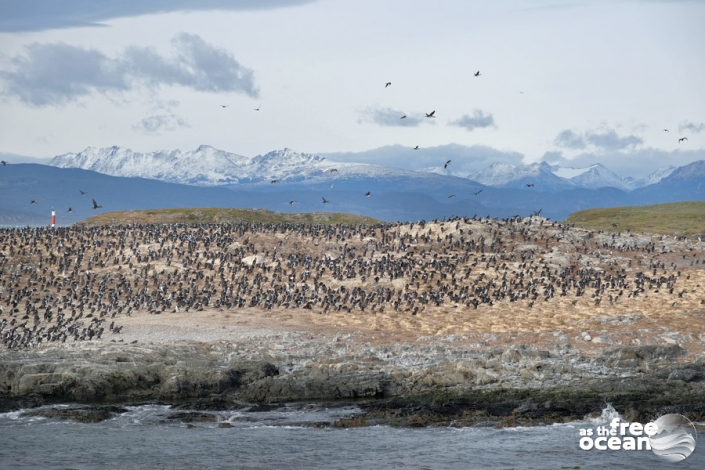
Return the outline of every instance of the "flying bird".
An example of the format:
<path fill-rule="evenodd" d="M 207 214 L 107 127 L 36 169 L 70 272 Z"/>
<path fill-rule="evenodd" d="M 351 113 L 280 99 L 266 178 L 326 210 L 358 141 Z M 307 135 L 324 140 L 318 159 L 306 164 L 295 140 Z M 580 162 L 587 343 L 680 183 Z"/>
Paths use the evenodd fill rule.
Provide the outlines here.
<path fill-rule="evenodd" d="M 293 200 L 289 202 L 290 205 L 294 205 L 296 202 L 297 201 Z"/>
<path fill-rule="evenodd" d="M 483 190 L 482 188 L 481 190 L 478 190 L 480 191 L 474 193 L 475 196 L 476 194 L 476 196 L 480 194 Z"/>
<path fill-rule="evenodd" d="M 98 205 L 98 204 L 95 199 L 92 199 L 93 206 L 93 210 L 94 209 L 102 208 L 102 206 Z"/>
<path fill-rule="evenodd" d="M 31 205 L 37 204 L 36 203 L 36 201 L 35 200 L 31 200 Z"/>
<path fill-rule="evenodd" d="M 329 200 L 328 200 L 323 197 L 322 196 L 322 200 L 324 204 L 327 203 L 329 203 Z"/>
<path fill-rule="evenodd" d="M 480 76 L 481 75 L 480 71 L 478 71 L 473 75 L 476 77 Z"/>
<path fill-rule="evenodd" d="M 365 197 L 370 197 L 371 195 L 371 191 L 370 193 L 369 191 L 365 193 Z"/>
<path fill-rule="evenodd" d="M 385 87 L 385 88 L 391 85 L 391 82 L 386 82 Z"/>
<path fill-rule="evenodd" d="M 3 166 L 4 166 L 8 163 L 7 162 L 3 160 L 1 161 L 0 160 L 0 164 L 1 162 Z"/>
<path fill-rule="evenodd" d="M 669 132 L 669 130 L 668 129 L 664 129 L 664 132 Z"/>
<path fill-rule="evenodd" d="M 447 197 L 450 199 L 455 198 L 455 195 L 451 195 Z"/>
<path fill-rule="evenodd" d="M 526 184 L 526 187 L 534 187 L 534 184 Z"/>
<path fill-rule="evenodd" d="M 445 170 L 451 162 L 451 160 L 449 160 L 445 163 L 444 168 Z"/>
<path fill-rule="evenodd" d="M 82 195 L 86 194 L 87 192 L 84 191 L 79 189 L 79 191 L 81 194 Z"/>
<path fill-rule="evenodd" d="M 329 188 L 333 188 L 334 184 L 335 183 L 331 183 L 329 187 Z"/>
<path fill-rule="evenodd" d="M 276 179 L 272 180 L 271 179 L 271 184 L 274 184 L 278 182 L 278 180 Z"/>
<path fill-rule="evenodd" d="M 537 210 L 539 211 L 534 211 L 534 214 L 532 215 L 536 216 L 540 216 L 542 209 Z"/>
<path fill-rule="evenodd" d="M 404 119 L 408 116 L 404 115 L 399 119 Z"/>
<path fill-rule="evenodd" d="M 70 207 L 69 206 L 68 213 L 72 213 L 72 208 Z"/>
<path fill-rule="evenodd" d="M 678 141 L 679 143 L 685 140 L 688 140 L 687 137 L 682 137 L 681 139 L 680 137 Z"/>
<path fill-rule="evenodd" d="M 336 172 L 337 172 L 339 171 L 335 168 L 329 170 L 331 173 Z"/>
<path fill-rule="evenodd" d="M 253 109 L 256 111 L 259 111 L 261 107 L 261 103 L 258 107 L 258 108 Z"/>
<path fill-rule="evenodd" d="M 419 148 L 419 147 L 417 144 L 414 148 L 414 150 L 418 150 Z"/>
<path fill-rule="evenodd" d="M 430 113 L 426 113 L 426 117 L 431 118 L 435 117 L 434 114 L 435 114 L 435 110 L 434 110 Z"/>

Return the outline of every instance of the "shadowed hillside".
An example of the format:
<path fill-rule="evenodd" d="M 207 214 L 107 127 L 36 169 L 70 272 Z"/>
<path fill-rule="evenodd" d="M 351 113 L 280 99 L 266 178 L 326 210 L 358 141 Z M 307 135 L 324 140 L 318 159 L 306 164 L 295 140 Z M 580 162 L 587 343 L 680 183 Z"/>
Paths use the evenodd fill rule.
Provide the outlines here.
<path fill-rule="evenodd" d="M 705 233 L 705 202 L 680 202 L 667 204 L 610 208 L 592 209 L 584 210 L 571 214 L 566 221 L 566 223 L 594 230 L 646 232 L 682 236 L 698 236 Z"/>
<path fill-rule="evenodd" d="M 109 212 L 86 219 L 78 224 L 89 226 L 95 226 L 117 224 L 144 224 L 199 223 L 237 223 L 241 222 L 254 223 L 306 224 L 317 224 L 374 225 L 381 222 L 377 220 L 366 216 L 336 212 L 288 213 L 274 212 L 263 209 L 200 208 L 196 209 L 175 208 L 177 209 L 163 209 Z"/>

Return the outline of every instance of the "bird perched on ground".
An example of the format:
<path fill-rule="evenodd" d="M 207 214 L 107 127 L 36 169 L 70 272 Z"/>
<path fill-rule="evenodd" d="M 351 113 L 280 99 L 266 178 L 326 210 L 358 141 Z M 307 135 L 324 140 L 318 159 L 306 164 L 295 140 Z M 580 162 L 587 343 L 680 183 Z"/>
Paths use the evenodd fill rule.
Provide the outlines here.
<path fill-rule="evenodd" d="M 680 137 L 678 141 L 679 143 L 683 141 L 688 140 L 687 137 L 682 137 L 681 139 Z"/>
<path fill-rule="evenodd" d="M 478 190 L 480 191 L 474 193 L 475 196 L 476 194 L 476 196 L 480 194 L 483 190 L 482 188 L 481 190 Z"/>
<path fill-rule="evenodd" d="M 369 191 L 365 193 L 365 197 L 370 197 L 371 195 L 371 191 L 370 193 Z"/>
<path fill-rule="evenodd" d="M 386 82 L 385 87 L 385 88 L 391 85 L 391 82 Z"/>
<path fill-rule="evenodd" d="M 272 180 L 271 179 L 271 184 L 274 184 L 278 182 L 278 180 L 276 179 Z"/>
<path fill-rule="evenodd" d="M 323 203 L 329 203 L 329 200 L 325 199 L 323 196 L 322 199 Z"/>
<path fill-rule="evenodd" d="M 418 150 L 419 148 L 419 147 L 417 144 L 414 148 L 414 150 Z"/>
<path fill-rule="evenodd" d="M 435 114 L 435 110 L 434 110 L 430 113 L 426 113 L 426 117 L 431 118 L 435 117 L 434 114 Z"/>
<path fill-rule="evenodd" d="M 534 184 L 526 184 L 526 187 L 534 187 Z"/>
<path fill-rule="evenodd" d="M 95 199 L 92 199 L 93 206 L 93 210 L 94 209 L 102 208 L 102 206 L 98 205 L 98 204 Z"/>
<path fill-rule="evenodd" d="M 478 71 L 473 75 L 476 77 L 480 76 L 481 75 L 480 71 Z"/>
<path fill-rule="evenodd" d="M 444 168 L 445 170 L 451 162 L 451 160 L 449 160 L 445 163 Z"/>

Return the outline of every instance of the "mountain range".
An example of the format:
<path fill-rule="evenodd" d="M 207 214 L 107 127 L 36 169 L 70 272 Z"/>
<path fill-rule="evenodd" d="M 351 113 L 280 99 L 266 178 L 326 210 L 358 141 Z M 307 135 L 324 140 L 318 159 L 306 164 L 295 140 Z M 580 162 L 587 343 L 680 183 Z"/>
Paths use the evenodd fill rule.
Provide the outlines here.
<path fill-rule="evenodd" d="M 311 212 L 325 210 L 361 214 L 387 221 L 428 220 L 456 215 L 506 217 L 515 215 L 528 216 L 538 211 L 554 220 L 564 220 L 570 213 L 587 208 L 639 205 L 705 199 L 705 159 L 678 168 L 664 167 L 661 171 L 639 180 L 619 177 L 600 164 L 579 170 L 541 163 L 517 167 L 495 164 L 476 175 L 456 176 L 439 171 L 414 171 L 369 164 L 342 162 L 285 149 L 250 158 L 202 146 L 192 152 L 168 151 L 141 154 L 117 147 L 94 149 L 55 157 L 50 165 L 10 164 L 0 167 L 0 226 L 46 225 L 52 209 L 56 210 L 59 225 L 72 224 L 100 211 L 132 210 L 177 207 L 215 207 L 260 208 L 284 212 Z M 94 210 L 91 199 L 95 199 L 102 208 Z"/>

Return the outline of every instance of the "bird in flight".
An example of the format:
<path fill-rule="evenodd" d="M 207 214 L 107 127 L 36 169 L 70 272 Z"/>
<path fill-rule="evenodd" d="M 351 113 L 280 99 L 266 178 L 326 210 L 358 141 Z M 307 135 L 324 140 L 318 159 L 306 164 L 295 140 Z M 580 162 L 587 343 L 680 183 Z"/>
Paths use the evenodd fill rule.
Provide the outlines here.
<path fill-rule="evenodd" d="M 534 211 L 534 214 L 532 215 L 539 216 L 540 216 L 540 214 L 542 210 L 542 209 L 537 210 L 539 211 Z"/>
<path fill-rule="evenodd" d="M 102 206 L 98 205 L 98 204 L 95 199 L 92 199 L 93 206 L 93 210 L 94 209 L 102 208 Z"/>
<path fill-rule="evenodd" d="M 678 142 L 681 143 L 683 141 L 688 140 L 687 137 L 681 137 L 683 138 L 679 138 Z"/>
<path fill-rule="evenodd" d="M 84 191 L 79 189 L 79 191 L 81 194 L 82 195 L 86 194 L 87 192 Z"/>
<path fill-rule="evenodd" d="M 417 144 L 414 148 L 414 150 L 418 150 L 419 148 L 419 147 Z"/>
<path fill-rule="evenodd" d="M 476 196 L 480 194 L 483 190 L 482 189 L 480 190 L 479 191 L 474 193 L 475 196 L 476 194 Z"/>
<path fill-rule="evenodd" d="M 400 119 L 404 119 L 408 116 L 404 115 L 400 117 Z"/>
<path fill-rule="evenodd" d="M 258 107 L 258 108 L 253 109 L 256 111 L 259 111 L 261 107 L 261 103 Z"/>
<path fill-rule="evenodd" d="M 70 207 L 69 206 L 68 213 L 72 213 L 72 208 Z"/>
<path fill-rule="evenodd" d="M 330 173 L 337 172 L 339 171 L 335 168 L 333 168 L 328 171 L 332 172 Z"/>
<path fill-rule="evenodd" d="M 271 179 L 271 184 L 274 184 L 278 182 L 278 180 L 276 179 L 272 180 Z"/>
<path fill-rule="evenodd" d="M 229 106 L 230 105 L 221 105 L 223 104 L 219 105 L 223 108 L 225 108 Z"/>
<path fill-rule="evenodd" d="M 37 204 L 36 203 L 36 201 L 35 200 L 31 200 L 31 205 Z"/>
<path fill-rule="evenodd" d="M 365 193 L 365 197 L 370 197 L 371 195 L 371 191 L 370 193 L 369 191 Z"/>
<path fill-rule="evenodd" d="M 474 74 L 475 77 L 479 77 L 481 74 L 479 70 Z"/>
<path fill-rule="evenodd" d="M 664 132 L 669 132 L 669 130 L 668 129 L 664 129 Z"/>
<path fill-rule="evenodd" d="M 455 198 L 455 195 L 451 195 L 447 197 L 450 199 Z"/>
<path fill-rule="evenodd" d="M 323 203 L 329 203 L 329 200 L 325 199 L 323 196 L 322 199 Z"/>
<path fill-rule="evenodd" d="M 534 187 L 534 184 L 526 184 L 526 187 Z"/>
<path fill-rule="evenodd" d="M 290 205 L 294 205 L 296 202 L 297 201 L 293 200 L 289 202 Z"/>
<path fill-rule="evenodd" d="M 7 162 L 3 160 L 1 161 L 0 160 L 0 164 L 1 162 L 3 166 L 4 166 L 8 163 Z"/>
<path fill-rule="evenodd" d="M 446 169 L 451 162 L 451 160 L 448 160 L 444 165 L 444 169 Z"/>
<path fill-rule="evenodd" d="M 435 110 L 434 110 L 430 113 L 426 113 L 426 117 L 431 118 L 435 117 L 434 114 L 435 114 Z"/>
<path fill-rule="evenodd" d="M 391 82 L 386 82 L 385 87 L 385 88 L 391 85 Z"/>
<path fill-rule="evenodd" d="M 329 188 L 333 188 L 334 184 L 335 183 L 331 183 L 329 187 Z"/>

